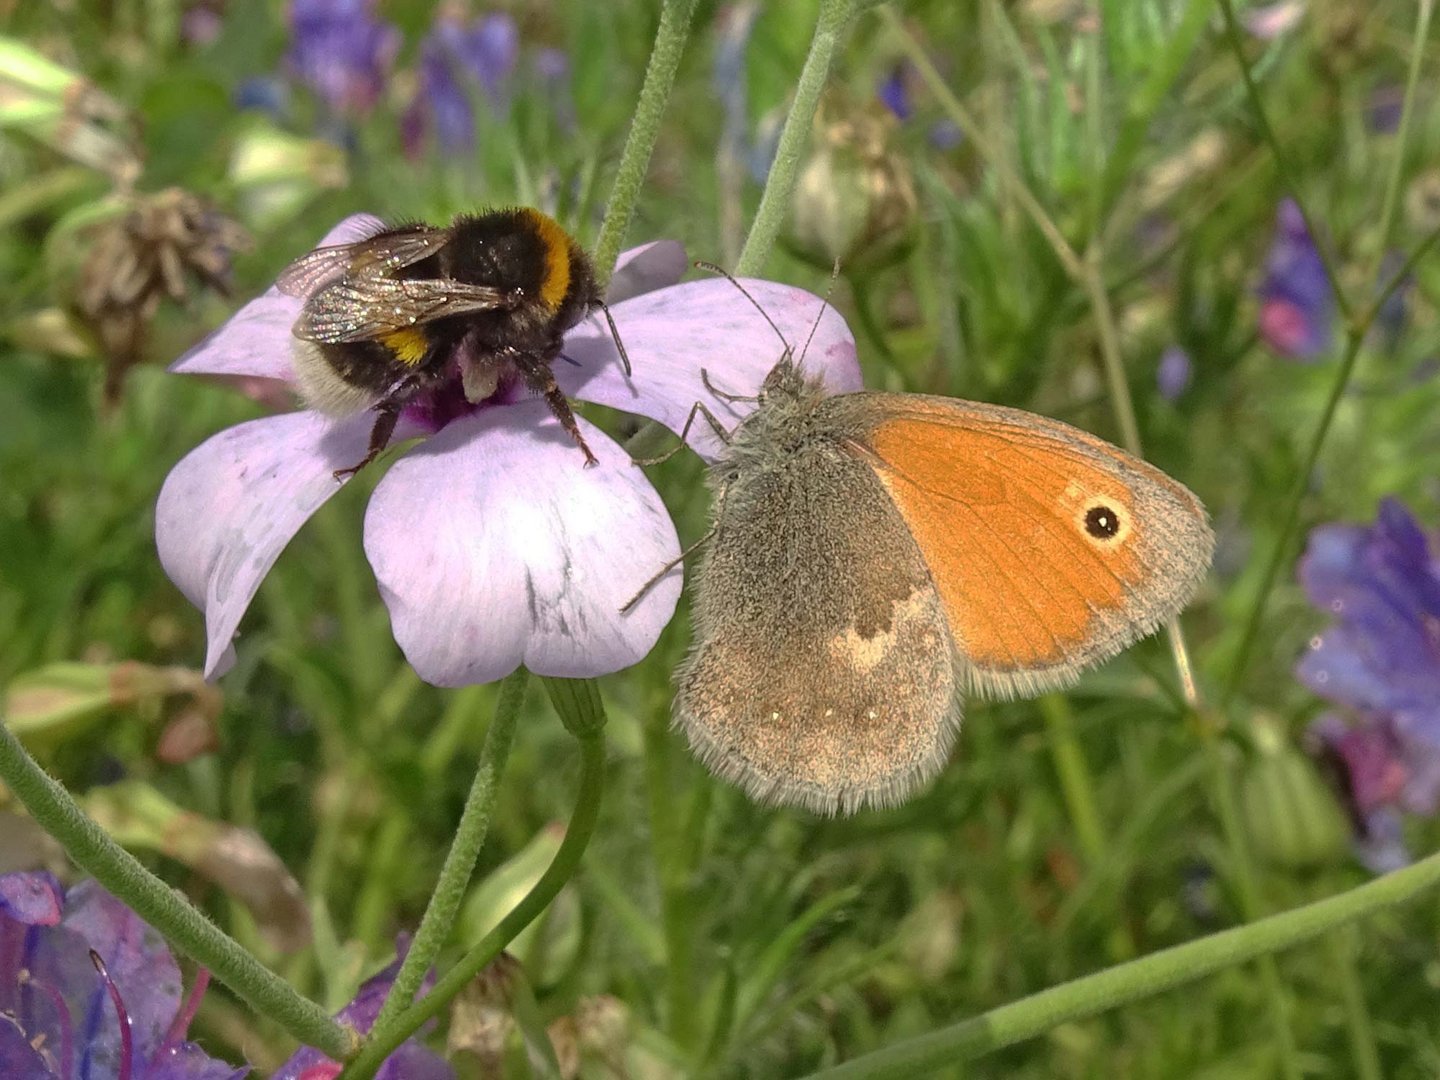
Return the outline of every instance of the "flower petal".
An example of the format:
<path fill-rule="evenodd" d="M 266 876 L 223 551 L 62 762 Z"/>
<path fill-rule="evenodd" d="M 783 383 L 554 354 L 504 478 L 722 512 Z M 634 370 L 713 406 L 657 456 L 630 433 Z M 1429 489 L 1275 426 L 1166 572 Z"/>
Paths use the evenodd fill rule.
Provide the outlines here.
<path fill-rule="evenodd" d="M 592 319 L 567 336 L 564 355 L 574 362 L 555 365 L 556 378 L 567 395 L 649 417 L 679 433 L 696 402 L 702 403 L 731 431 L 755 407 L 753 402 L 722 401 L 703 386 L 702 370 L 722 393 L 752 396 L 789 346 L 794 349 L 807 373 L 820 376 L 832 394 L 862 389 L 854 339 L 842 316 L 819 297 L 795 287 L 751 279 L 741 281 L 754 303 L 725 279 L 689 282 L 615 305 L 611 312 L 634 368 L 633 379 L 624 377 L 609 332 L 597 333 Z M 721 444 L 703 418 L 696 418 L 686 440 L 707 461 L 717 457 Z"/>
<path fill-rule="evenodd" d="M 0 1012 L 0 1075 L 13 1080 L 54 1080 L 55 1074 L 31 1044 L 15 1020 Z"/>
<path fill-rule="evenodd" d="M 613 306 L 626 300 L 676 284 L 689 268 L 685 250 L 682 244 L 671 240 L 659 240 L 620 253 L 606 291 L 606 303 Z"/>
<path fill-rule="evenodd" d="M 454 1080 L 455 1072 L 446 1062 L 414 1039 L 405 1042 L 388 1057 L 377 1072 L 376 1080 Z M 368 1034 L 373 1025 L 399 971 L 405 950 L 403 945 L 397 950 L 400 958 L 363 983 L 353 1000 L 337 1014 L 336 1019 L 362 1034 Z M 329 1072 L 324 1066 L 332 1063 L 320 1050 L 303 1045 L 274 1076 L 272 1080 L 297 1080 L 314 1075 L 337 1076 L 341 1068 L 334 1064 L 334 1072 Z"/>
<path fill-rule="evenodd" d="M 208 639 L 205 675 L 212 678 L 219 670 L 239 622 L 264 577 L 285 545 L 316 509 L 341 488 L 332 472 L 354 464 L 365 454 L 373 418 L 367 414 L 335 421 L 307 411 L 260 418 L 218 433 L 181 460 L 167 477 L 156 506 L 156 539 L 161 562 L 173 582 L 205 613 Z"/>
<path fill-rule="evenodd" d="M 16 872 L 0 875 L 0 914 L 28 926 L 52 926 L 60 923 L 63 896 L 57 879 L 47 871 L 32 872 Z"/>
<path fill-rule="evenodd" d="M 273 285 L 264 294 L 248 303 L 214 332 L 170 366 L 169 371 L 188 374 L 249 375 L 294 382 L 291 357 L 292 339 L 291 330 L 303 304 L 300 298 L 283 295 Z M 346 218 L 329 231 L 317 246 L 328 246 L 352 242 L 376 234 L 385 224 L 372 215 L 358 214 Z"/>
<path fill-rule="evenodd" d="M 179 968 L 164 939 L 137 914 L 89 878 L 67 892 L 63 927 L 79 935 L 101 958 L 110 979 L 118 989 L 128 1015 L 136 1057 L 146 1061 L 160 1047 L 179 1008 L 182 992 Z M 121 1055 L 119 1019 L 112 1008 L 98 1009 L 98 1024 L 84 1048 L 85 1060 L 118 1061 Z M 99 997 L 102 981 L 92 971 L 93 995 Z M 88 1073 L 82 1068 L 81 1075 L 103 1075 Z"/>
<path fill-rule="evenodd" d="M 682 581 L 676 566 L 626 614 L 619 609 L 679 552 L 675 530 L 655 490 L 620 447 L 583 419 L 579 425 L 599 464 L 585 468 L 581 453 L 541 401 L 488 409 L 453 423 L 395 464 L 374 492 L 365 520 L 365 547 L 390 613 L 395 637 L 414 669 L 427 681 L 444 687 L 489 682 L 507 675 L 522 663 L 542 676 L 586 677 L 609 673 L 637 662 L 650 650 L 673 613 Z"/>

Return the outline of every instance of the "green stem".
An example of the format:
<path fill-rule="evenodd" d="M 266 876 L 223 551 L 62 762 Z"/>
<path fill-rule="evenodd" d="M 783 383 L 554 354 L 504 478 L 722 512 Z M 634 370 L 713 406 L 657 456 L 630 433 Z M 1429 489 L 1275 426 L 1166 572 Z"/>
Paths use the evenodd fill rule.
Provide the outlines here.
<path fill-rule="evenodd" d="M 1352 927 L 1346 927 L 1327 936 L 1332 959 L 1333 973 L 1338 980 L 1344 1007 L 1350 1043 L 1358 1080 L 1382 1080 L 1383 1074 L 1370 1016 L 1354 955 L 1357 934 Z"/>
<path fill-rule="evenodd" d="M 1263 138 L 1273 154 L 1283 181 L 1300 214 L 1318 252 L 1338 310 L 1347 322 L 1352 318 L 1351 306 L 1343 292 L 1333 260 L 1326 248 L 1294 180 L 1297 175 L 1265 112 L 1250 66 L 1245 56 L 1244 40 L 1230 0 L 1217 0 L 1225 25 L 1227 39 L 1241 73 L 1250 107 Z"/>
<path fill-rule="evenodd" d="M 935 67 L 925 49 L 913 36 L 893 8 L 880 8 L 877 13 L 882 18 L 925 85 L 947 115 L 961 130 L 978 157 L 993 171 L 1002 189 L 1015 199 L 1047 241 L 1059 261 L 1075 281 L 1084 281 L 1085 268 L 1079 256 L 1042 205 L 994 142 L 950 89 Z"/>
<path fill-rule="evenodd" d="M 776 151 L 757 210 L 735 268 L 735 276 L 753 276 L 761 270 L 772 248 L 790 204 L 803 153 L 808 142 L 814 116 L 834 58 L 855 10 L 854 0 L 821 0 L 816 29 L 796 87 L 795 96 L 780 135 Z"/>
<path fill-rule="evenodd" d="M 1281 568 L 1287 561 L 1293 535 L 1298 523 L 1302 503 L 1310 485 L 1312 475 L 1340 402 L 1349 386 L 1360 353 L 1364 331 L 1357 326 L 1350 326 L 1343 355 L 1328 397 L 1293 486 L 1285 502 L 1279 530 L 1249 609 L 1236 656 L 1229 666 L 1221 698 L 1222 707 L 1228 706 L 1239 690 L 1252 655 L 1269 598 Z"/>
<path fill-rule="evenodd" d="M 375 1028 L 383 1030 L 404 1007 L 410 1004 L 449 934 L 487 834 L 501 776 L 511 748 L 516 722 L 524 696 L 529 673 L 522 665 L 502 682 L 495 714 L 481 750 L 479 763 L 454 839 L 441 870 L 437 884 L 418 929 L 375 1022 Z"/>
<path fill-rule="evenodd" d="M 143 866 L 80 810 L 70 795 L 33 760 L 7 726 L 0 721 L 0 776 L 37 822 L 62 845 L 69 857 L 194 961 L 208 969 L 259 1014 L 273 1020 L 299 1040 L 337 1058 L 349 1052 L 354 1043 L 353 1034 L 332 1020 L 319 1006 L 300 995 L 219 928 L 175 890 Z"/>
<path fill-rule="evenodd" d="M 1239 799 L 1230 765 L 1225 756 L 1220 730 L 1212 714 L 1198 716 L 1212 787 L 1212 793 L 1225 842 L 1231 856 L 1233 877 L 1238 887 L 1241 913 L 1246 922 L 1254 924 L 1261 914 L 1264 904 L 1240 810 Z M 1267 954 L 1258 957 L 1257 964 L 1284 1075 L 1292 1080 L 1298 1080 L 1300 1073 L 1283 985 L 1273 957 Z"/>
<path fill-rule="evenodd" d="M 1377 274 L 1383 259 L 1399 206 L 1399 194 L 1411 129 L 1417 88 L 1425 42 L 1433 9 L 1433 0 L 1419 0 L 1416 24 L 1393 160 L 1386 185 L 1380 220 L 1380 228 L 1375 256 L 1375 270 Z"/>
<path fill-rule="evenodd" d="M 898 370 L 896 358 L 887 341 L 885 333 L 874 311 L 873 300 L 873 291 L 868 288 L 866 283 L 856 276 L 847 275 L 846 279 L 850 286 L 851 293 L 855 301 L 853 309 L 861 330 L 875 347 L 876 351 L 889 369 Z"/>
<path fill-rule="evenodd" d="M 891 1046 L 813 1075 L 828 1080 L 874 1080 L 881 1077 L 909 1077 L 946 1067 L 1034 1037 L 1068 1022 L 1092 1017 L 1116 1007 L 1186 985 L 1218 971 L 1294 946 L 1332 929 L 1408 901 L 1440 884 L 1440 853 L 1418 863 L 1338 895 L 1132 961 L 1051 988 L 954 1025 Z"/>
<path fill-rule="evenodd" d="M 545 910 L 576 871 L 597 823 L 604 785 L 605 755 L 603 736 L 603 714 L 565 719 L 569 729 L 587 728 L 589 733 L 577 735 L 582 756 L 580 789 L 566 834 L 551 864 L 529 893 L 420 1000 L 395 1016 L 383 1030 L 377 1023 L 360 1051 L 340 1075 L 340 1080 L 370 1080 L 390 1055 L 421 1026 L 441 1012 L 459 992 Z M 561 708 L 560 695 L 551 684 L 573 680 L 545 680 L 557 709 Z M 579 698 L 581 710 L 598 706 L 598 696 L 593 697 L 593 707 L 583 696 Z"/>
<path fill-rule="evenodd" d="M 1074 729 L 1073 712 L 1068 698 L 1059 694 L 1047 694 L 1037 702 L 1044 717 L 1053 761 L 1066 805 L 1087 863 L 1092 870 L 1104 860 L 1107 847 L 1103 827 L 1095 803 L 1093 778 Z"/>
<path fill-rule="evenodd" d="M 696 0 L 666 0 L 661 10 L 660 20 L 630 130 L 624 146 L 594 254 L 595 265 L 602 278 L 608 278 L 618 256 L 645 178 L 662 119 L 686 45 Z"/>
<path fill-rule="evenodd" d="M 697 1012 L 691 978 L 693 943 L 689 922 L 688 872 L 680 839 L 683 824 L 671 785 L 668 719 L 664 713 L 654 714 L 642 733 L 652 852 L 659 886 L 665 957 L 666 1018 L 669 1038 L 685 1052 L 695 1048 Z"/>

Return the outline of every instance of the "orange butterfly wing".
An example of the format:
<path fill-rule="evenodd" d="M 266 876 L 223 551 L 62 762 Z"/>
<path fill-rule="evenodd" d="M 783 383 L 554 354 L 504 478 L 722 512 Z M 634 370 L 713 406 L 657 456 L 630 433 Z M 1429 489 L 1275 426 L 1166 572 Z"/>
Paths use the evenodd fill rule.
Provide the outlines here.
<path fill-rule="evenodd" d="M 1214 541 L 1203 507 L 1191 492 L 1158 469 L 1083 431 L 1050 419 L 1004 407 L 937 397 L 864 393 L 829 399 L 843 428 L 855 434 L 851 446 L 873 466 L 915 539 L 941 596 L 972 690 L 1005 696 L 1043 691 L 1073 681 L 1083 667 L 1110 657 L 1176 614 L 1191 597 L 1208 569 Z"/>

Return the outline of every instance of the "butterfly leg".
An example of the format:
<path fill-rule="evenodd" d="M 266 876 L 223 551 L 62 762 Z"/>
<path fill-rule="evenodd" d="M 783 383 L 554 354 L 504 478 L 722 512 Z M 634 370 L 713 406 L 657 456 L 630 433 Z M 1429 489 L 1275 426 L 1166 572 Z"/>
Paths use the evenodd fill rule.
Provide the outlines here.
<path fill-rule="evenodd" d="M 719 522 L 724 505 L 727 489 L 722 486 L 717 493 L 713 517 L 716 522 L 707 532 L 687 547 L 675 558 L 666 563 L 660 570 L 644 583 L 638 591 L 619 609 L 622 614 L 626 613 L 640 601 L 650 589 L 666 576 L 673 568 L 681 563 L 700 547 L 711 540 L 719 530 Z"/>
<path fill-rule="evenodd" d="M 658 457 L 633 459 L 633 464 L 643 467 L 657 465 L 667 461 L 685 447 L 686 440 L 697 415 L 703 415 L 712 430 L 722 443 L 729 445 L 731 438 L 730 434 L 703 402 L 696 401 L 692 407 L 686 421 L 679 434 L 680 443 L 668 452 Z"/>
<path fill-rule="evenodd" d="M 701 368 L 701 381 L 707 391 L 720 400 L 730 403 L 757 403 L 760 399 L 758 395 L 737 395 L 719 389 L 711 382 L 707 369 Z"/>
<path fill-rule="evenodd" d="M 516 368 L 531 389 L 543 396 L 552 413 L 584 454 L 586 467 L 598 464 L 598 460 L 593 454 L 584 439 L 570 404 L 562 392 L 546 359 L 535 354 L 517 352 L 511 355 Z"/>

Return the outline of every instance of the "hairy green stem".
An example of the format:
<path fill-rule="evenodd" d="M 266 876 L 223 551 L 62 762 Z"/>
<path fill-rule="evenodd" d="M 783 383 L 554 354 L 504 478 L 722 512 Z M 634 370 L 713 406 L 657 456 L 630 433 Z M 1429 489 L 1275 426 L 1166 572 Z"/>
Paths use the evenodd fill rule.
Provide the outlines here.
<path fill-rule="evenodd" d="M 455 836 L 418 929 L 375 1022 L 374 1030 L 384 1030 L 398 1013 L 411 1002 L 449 934 L 487 834 L 501 776 L 509 754 L 529 675 L 522 665 L 502 682 L 494 718 L 483 743 L 477 769 Z"/>
<path fill-rule="evenodd" d="M 737 276 L 755 275 L 760 272 L 772 248 L 790 204 L 802 157 L 808 141 L 814 118 L 833 60 L 855 11 L 854 0 L 821 0 L 816 28 L 797 85 L 794 99 L 781 132 L 776 151 L 756 213 L 734 270 Z"/>
<path fill-rule="evenodd" d="M 1338 895 L 1181 945 L 1056 986 L 938 1031 L 904 1041 L 813 1075 L 824 1080 L 876 1080 L 883 1077 L 910 1077 L 947 1067 L 1034 1037 L 1067 1022 L 1092 1017 L 1116 1007 L 1186 985 L 1218 971 L 1295 946 L 1322 933 L 1410 900 L 1440 885 L 1440 853 L 1415 864 Z"/>
<path fill-rule="evenodd" d="M 81 810 L 68 793 L 33 760 L 7 726 L 0 722 L 0 776 L 37 822 L 62 845 L 69 857 L 185 954 L 211 972 L 259 1014 L 275 1021 L 299 1040 L 336 1058 L 346 1055 L 354 1044 L 353 1035 L 330 1018 L 322 1008 L 299 994 L 220 929 L 181 895 L 130 855 Z"/>
<path fill-rule="evenodd" d="M 389 1056 L 422 1025 L 443 1010 L 461 990 L 545 910 L 576 871 L 596 826 L 604 788 L 605 752 L 603 737 L 604 716 L 590 680 L 545 680 L 546 686 L 568 729 L 577 733 L 582 755 L 580 788 L 566 834 L 551 864 L 528 894 L 421 999 L 396 1015 L 383 1030 L 377 1024 L 359 1052 L 340 1074 L 340 1080 L 370 1080 Z M 561 691 L 556 684 L 576 684 L 578 692 Z"/>
<path fill-rule="evenodd" d="M 608 278 L 618 256 L 646 175 L 663 116 L 687 42 L 696 0 L 666 0 L 661 10 L 660 20 L 631 125 L 622 154 L 594 253 L 594 263 L 602 278 Z"/>

